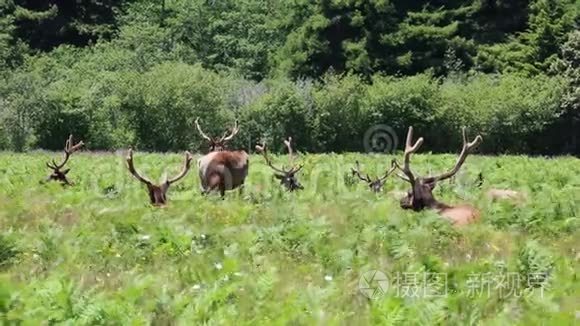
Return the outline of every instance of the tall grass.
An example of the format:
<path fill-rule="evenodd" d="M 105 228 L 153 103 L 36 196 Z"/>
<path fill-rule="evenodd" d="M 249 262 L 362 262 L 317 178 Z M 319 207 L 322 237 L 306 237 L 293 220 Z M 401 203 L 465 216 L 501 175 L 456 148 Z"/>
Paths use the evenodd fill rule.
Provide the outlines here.
<path fill-rule="evenodd" d="M 223 201 L 217 195 L 201 196 L 197 174 L 193 169 L 187 177 L 169 190 L 169 205 L 164 208 L 150 208 L 145 188 L 126 171 L 122 153 L 80 154 L 71 159 L 69 178 L 77 185 L 66 189 L 55 183 L 38 183 L 49 174 L 43 163 L 59 153 L 37 152 L 29 154 L 1 153 L 0 222 L 0 319 L 3 323 L 152 324 L 358 324 L 369 323 L 394 324 L 572 324 L 577 321 L 579 289 L 579 232 L 580 164 L 577 158 L 540 159 L 514 156 L 485 157 L 472 155 L 453 183 L 445 182 L 437 186 L 435 196 L 449 204 L 469 202 L 482 210 L 481 222 L 463 229 L 455 229 L 433 212 L 411 212 L 400 209 L 394 191 L 405 191 L 408 185 L 394 177 L 388 180 L 384 194 L 374 194 L 348 174 L 349 167 L 358 158 L 364 170 L 376 175 L 388 167 L 391 155 L 309 155 L 298 158 L 306 165 L 299 177 L 307 189 L 296 193 L 284 192 L 260 157 L 252 155 L 245 193 L 230 192 Z M 183 154 L 135 153 L 136 168 L 153 179 L 179 171 Z M 388 276 L 390 287 L 371 301 L 358 289 L 362 274 L 376 269 Z M 415 155 L 414 168 L 419 174 L 444 170 L 453 164 L 455 155 Z M 489 202 L 483 194 L 491 187 L 515 189 L 527 193 L 528 201 L 520 206 L 504 202 Z M 422 281 L 425 275 L 445 276 L 445 285 Z M 493 283 L 489 290 L 473 282 L 489 275 Z M 510 291 L 496 285 L 507 275 L 512 280 Z M 479 172 L 485 177 L 481 189 L 473 186 Z M 418 296 L 403 292 L 418 287 Z M 419 276 L 417 283 L 409 283 L 412 275 Z"/>

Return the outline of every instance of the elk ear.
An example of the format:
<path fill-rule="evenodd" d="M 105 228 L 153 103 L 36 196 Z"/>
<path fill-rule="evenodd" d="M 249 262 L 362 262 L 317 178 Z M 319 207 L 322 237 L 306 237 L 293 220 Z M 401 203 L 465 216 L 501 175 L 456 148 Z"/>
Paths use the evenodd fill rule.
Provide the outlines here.
<path fill-rule="evenodd" d="M 65 176 L 70 170 L 70 168 L 68 168 L 63 171 L 62 172 Z"/>
<path fill-rule="evenodd" d="M 282 180 L 287 176 L 280 174 L 276 173 L 275 175 L 274 173 L 274 177 L 280 180 Z"/>

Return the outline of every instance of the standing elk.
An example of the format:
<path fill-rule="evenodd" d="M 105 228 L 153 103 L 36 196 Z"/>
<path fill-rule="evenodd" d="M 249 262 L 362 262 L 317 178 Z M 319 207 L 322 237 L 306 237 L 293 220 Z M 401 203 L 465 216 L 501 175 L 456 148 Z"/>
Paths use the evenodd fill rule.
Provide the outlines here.
<path fill-rule="evenodd" d="M 226 131 L 221 138 L 212 138 L 206 135 L 202 130 L 199 124 L 199 117 L 195 121 L 196 127 L 201 136 L 208 141 L 210 149 L 210 153 L 202 157 L 197 161 L 201 183 L 202 193 L 206 194 L 215 190 L 219 190 L 221 196 L 223 199 L 226 190 L 232 190 L 238 188 L 242 191 L 244 183 L 248 173 L 249 163 L 249 156 L 244 150 L 234 151 L 230 151 L 226 149 L 227 142 L 231 140 L 239 131 L 238 121 L 236 120 L 234 126 L 230 132 Z"/>
<path fill-rule="evenodd" d="M 66 176 L 70 170 L 70 168 L 64 169 L 66 170 L 61 170 L 65 165 L 68 161 L 71 155 L 78 150 L 84 145 L 83 141 L 79 141 L 78 143 L 73 145 L 73 137 L 71 133 L 65 143 L 64 154 L 64 158 L 62 163 L 58 164 L 53 160 L 49 163 L 47 161 L 46 166 L 54 171 L 47 177 L 47 181 L 58 181 L 67 186 L 73 185 L 73 183 L 68 180 Z"/>
<path fill-rule="evenodd" d="M 407 196 L 401 199 L 401 207 L 405 209 L 411 209 L 418 211 L 425 209 L 434 209 L 442 216 L 448 219 L 455 225 L 466 225 L 480 218 L 480 212 L 475 208 L 469 205 L 463 205 L 451 206 L 440 202 L 435 199 L 432 192 L 437 182 L 447 179 L 455 175 L 459 170 L 465 161 L 469 153 L 482 142 L 482 138 L 479 134 L 472 142 L 468 142 L 465 127 L 462 128 L 463 144 L 462 150 L 454 167 L 447 172 L 437 176 L 421 177 L 416 177 L 410 168 L 410 160 L 411 154 L 415 153 L 423 143 L 423 137 L 419 138 L 412 146 L 413 128 L 409 127 L 406 141 L 406 145 L 404 153 L 404 163 L 403 168 L 395 161 L 397 168 L 403 172 L 404 176 L 398 175 L 403 179 L 411 184 L 412 189 L 408 191 Z"/>
<path fill-rule="evenodd" d="M 167 202 L 167 192 L 171 184 L 172 184 L 183 178 L 188 172 L 191 165 L 192 155 L 188 152 L 185 153 L 185 159 L 183 168 L 181 172 L 176 177 L 169 179 L 165 178 L 165 180 L 159 185 L 154 184 L 149 180 L 139 174 L 134 167 L 133 152 L 130 148 L 126 159 L 128 168 L 130 172 L 136 179 L 145 184 L 149 193 L 150 202 L 155 206 L 164 206 Z"/>
<path fill-rule="evenodd" d="M 392 167 L 388 170 L 387 170 L 383 176 L 379 177 L 372 178 L 366 173 L 364 177 L 360 170 L 360 166 L 358 161 L 355 162 L 356 167 L 351 169 L 352 175 L 358 177 L 361 181 L 366 182 L 368 186 L 372 192 L 378 193 L 382 192 L 382 190 L 388 176 L 392 174 L 396 169 L 395 161 L 392 162 Z"/>
<path fill-rule="evenodd" d="M 256 145 L 256 150 L 264 156 L 266 163 L 270 168 L 274 170 L 274 177 L 280 180 L 280 184 L 284 186 L 288 191 L 292 191 L 304 189 L 297 179 L 296 174 L 302 169 L 303 165 L 293 166 L 293 151 L 291 145 L 292 138 L 290 137 L 284 141 L 289 153 L 289 162 L 292 168 L 287 169 L 283 166 L 282 168 L 278 168 L 274 166 L 268 156 L 267 152 L 267 148 L 265 142 L 262 143 L 262 145 Z"/>

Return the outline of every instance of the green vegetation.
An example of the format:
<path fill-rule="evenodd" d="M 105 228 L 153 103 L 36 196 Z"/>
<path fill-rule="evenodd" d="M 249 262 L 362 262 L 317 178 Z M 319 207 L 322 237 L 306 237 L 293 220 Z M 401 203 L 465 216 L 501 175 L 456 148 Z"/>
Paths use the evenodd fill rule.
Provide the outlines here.
<path fill-rule="evenodd" d="M 580 0 L 106 0 L 61 1 L 0 0 L 0 151 L 0 266 L 0 325 L 71 324 L 299 324 L 502 325 L 575 324 L 580 316 L 580 252 L 580 164 L 574 157 L 532 158 L 517 155 L 580 155 Z M 258 156 L 252 156 L 245 193 L 230 192 L 225 200 L 201 196 L 196 169 L 169 190 L 169 206 L 151 208 L 145 189 L 127 171 L 120 149 L 170 153 L 137 154 L 137 168 L 152 179 L 181 168 L 183 150 L 201 153 L 207 149 L 192 125 L 197 116 L 208 134 L 219 135 L 237 118 L 242 128 L 230 147 L 250 150 L 263 139 L 274 152 L 283 151 L 282 139 L 291 136 L 305 166 L 299 177 L 306 189 L 292 194 L 284 191 Z M 428 153 L 457 152 L 461 126 L 484 137 L 477 153 L 509 156 L 472 156 L 453 182 L 441 182 L 433 192 L 440 201 L 450 204 L 468 202 L 482 211 L 482 221 L 464 228 L 455 228 L 432 211 L 416 212 L 401 210 L 399 200 L 408 185 L 393 175 L 381 194 L 374 194 L 349 174 L 349 167 L 358 159 L 366 173 L 380 174 L 389 166 L 392 156 L 354 153 L 368 150 L 366 135 L 376 127 L 391 134 L 380 146 L 398 151 L 409 125 L 425 138 L 423 154 L 414 156 L 414 168 L 426 174 L 450 167 L 456 155 Z M 70 133 L 85 141 L 87 151 L 72 157 L 68 178 L 77 184 L 71 187 L 39 182 L 48 176 L 44 163 L 58 153 L 36 152 L 36 148 L 59 150 Z M 376 270 L 388 276 L 388 289 L 370 299 L 359 287 Z M 492 188 L 516 190 L 527 195 L 524 203 L 492 202 L 485 194 Z"/>
<path fill-rule="evenodd" d="M 0 0 L 0 149 L 23 151 L 34 148 L 58 149 L 62 140 L 71 132 L 85 140 L 91 149 L 116 149 L 131 146 L 153 151 L 200 149 L 200 145 L 189 129 L 197 115 L 221 134 L 225 123 L 236 117 L 243 120 L 244 141 L 239 140 L 238 146 L 265 136 L 275 138 L 293 135 L 300 147 L 309 152 L 363 151 L 362 144 L 355 142 L 374 124 L 387 124 L 401 134 L 411 124 L 428 128 L 434 151 L 446 152 L 455 146 L 446 142 L 461 123 L 480 131 L 488 140 L 482 148 L 485 153 L 580 154 L 580 117 L 578 101 L 580 1 L 572 0 L 483 1 L 479 0 L 436 1 L 241 0 L 151 0 L 83 1 L 65 6 L 62 1 Z"/>
<path fill-rule="evenodd" d="M 2 178 L 0 209 L 0 317 L 4 325 L 23 321 L 27 324 L 70 322 L 76 324 L 208 323 L 331 324 L 387 323 L 396 324 L 574 324 L 578 309 L 579 233 L 580 164 L 573 157 L 549 160 L 510 156 L 493 157 L 471 156 L 453 184 L 445 181 L 436 188 L 436 196 L 447 203 L 470 202 L 482 211 L 481 223 L 457 230 L 431 211 L 417 213 L 400 209 L 397 198 L 388 192 L 406 190 L 406 182 L 390 177 L 383 194 L 376 195 L 346 173 L 357 158 L 366 172 L 380 174 L 392 157 L 383 155 L 309 155 L 298 158 L 306 165 L 299 178 L 307 189 L 293 194 L 283 191 L 260 156 L 253 156 L 246 192 L 241 197 L 234 191 L 223 201 L 218 196 L 202 197 L 195 170 L 169 190 L 170 202 L 167 208 L 150 208 L 145 188 L 127 173 L 122 154 L 76 154 L 71 160 L 69 177 L 77 185 L 64 189 L 57 183 L 38 184 L 48 173 L 43 163 L 56 153 L 1 154 Z M 419 297 L 406 296 L 394 276 L 414 272 L 421 279 L 426 272 L 447 276 L 447 296 L 423 296 L 424 289 L 437 293 L 444 288 L 432 288 L 418 282 Z M 138 154 L 138 168 L 153 179 L 180 170 L 182 154 Z M 359 293 L 359 278 L 368 270 L 380 270 L 390 278 L 390 290 L 372 300 Z M 418 173 L 443 170 L 453 165 L 456 155 L 415 155 L 413 166 Z M 491 187 L 506 187 L 525 192 L 529 200 L 521 206 L 485 200 L 484 192 Z M 508 276 L 511 283 L 502 287 L 499 278 L 492 282 L 490 289 L 472 282 L 477 275 Z M 481 189 L 473 185 L 479 173 L 485 176 Z M 287 160 L 283 157 L 274 157 L 278 163 Z"/>

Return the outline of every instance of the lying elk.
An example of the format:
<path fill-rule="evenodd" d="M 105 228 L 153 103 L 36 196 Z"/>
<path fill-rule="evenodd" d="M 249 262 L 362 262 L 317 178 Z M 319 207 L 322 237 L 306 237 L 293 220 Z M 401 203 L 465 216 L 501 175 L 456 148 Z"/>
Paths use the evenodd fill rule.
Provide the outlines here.
<path fill-rule="evenodd" d="M 188 152 L 185 153 L 185 158 L 184 165 L 182 170 L 176 177 L 169 179 L 166 178 L 160 185 L 153 184 L 150 180 L 140 175 L 136 170 L 134 166 L 133 153 L 132 149 L 129 149 L 128 155 L 126 159 L 128 168 L 131 174 L 138 180 L 146 185 L 148 190 L 151 204 L 157 206 L 161 206 L 167 204 L 167 192 L 171 184 L 175 183 L 184 177 L 188 172 L 191 165 L 192 155 Z"/>
<path fill-rule="evenodd" d="M 397 168 L 394 161 L 391 168 L 385 172 L 384 176 L 372 178 L 366 173 L 364 177 L 360 171 L 360 166 L 358 161 L 355 161 L 356 167 L 351 169 L 352 175 L 357 177 L 361 180 L 367 183 L 371 191 L 378 193 L 382 192 L 382 190 L 388 176 L 392 174 L 395 170 Z"/>
<path fill-rule="evenodd" d="M 228 134 L 227 130 L 221 138 L 212 138 L 206 135 L 202 130 L 199 124 L 199 117 L 195 121 L 196 127 L 201 136 L 209 142 L 210 153 L 200 158 L 197 163 L 199 171 L 199 175 L 201 183 L 202 193 L 206 194 L 214 190 L 219 189 L 221 196 L 224 197 L 226 190 L 232 190 L 238 188 L 242 189 L 248 172 L 249 162 L 249 156 L 244 150 L 232 151 L 226 150 L 227 142 L 231 140 L 239 131 L 238 121 L 236 120 L 233 128 Z"/>
<path fill-rule="evenodd" d="M 68 180 L 66 176 L 70 170 L 70 168 L 64 169 L 66 170 L 61 170 L 65 165 L 68 161 L 71 155 L 78 150 L 84 145 L 83 141 L 79 141 L 78 143 L 73 145 L 73 139 L 71 134 L 65 143 L 64 154 L 64 158 L 62 163 L 58 164 L 53 160 L 49 164 L 49 162 L 46 163 L 47 167 L 53 170 L 53 171 L 47 179 L 47 181 L 58 181 L 65 185 L 70 185 L 74 184 Z"/>
<path fill-rule="evenodd" d="M 262 145 L 256 145 L 256 150 L 263 155 L 268 166 L 275 171 L 274 176 L 280 180 L 280 184 L 284 186 L 287 190 L 292 191 L 299 190 L 303 189 L 303 187 L 296 178 L 296 174 L 302 169 L 303 165 L 293 166 L 293 151 L 291 145 L 292 138 L 290 137 L 284 141 L 289 153 L 289 162 L 292 167 L 289 169 L 283 168 L 278 168 L 274 166 L 268 156 L 267 151 L 266 144 L 262 142 Z"/>
<path fill-rule="evenodd" d="M 467 224 L 478 219 L 480 215 L 478 210 L 469 205 L 465 205 L 451 206 L 437 201 L 434 197 L 432 192 L 437 182 L 450 178 L 457 173 L 465 161 L 469 153 L 482 142 L 482 138 L 479 134 L 472 142 L 468 142 L 465 127 L 462 129 L 463 141 L 463 147 L 455 166 L 449 171 L 438 176 L 420 177 L 416 177 L 410 168 L 410 160 L 411 154 L 415 153 L 423 143 L 423 138 L 419 138 L 412 146 L 413 128 L 409 127 L 406 141 L 406 145 L 404 153 L 404 164 L 402 168 L 396 161 L 396 166 L 403 172 L 405 176 L 399 176 L 411 184 L 412 189 L 408 191 L 407 196 L 401 199 L 401 207 L 405 209 L 411 209 L 418 211 L 425 209 L 434 209 L 442 216 L 450 220 L 453 224 L 460 225 Z"/>

